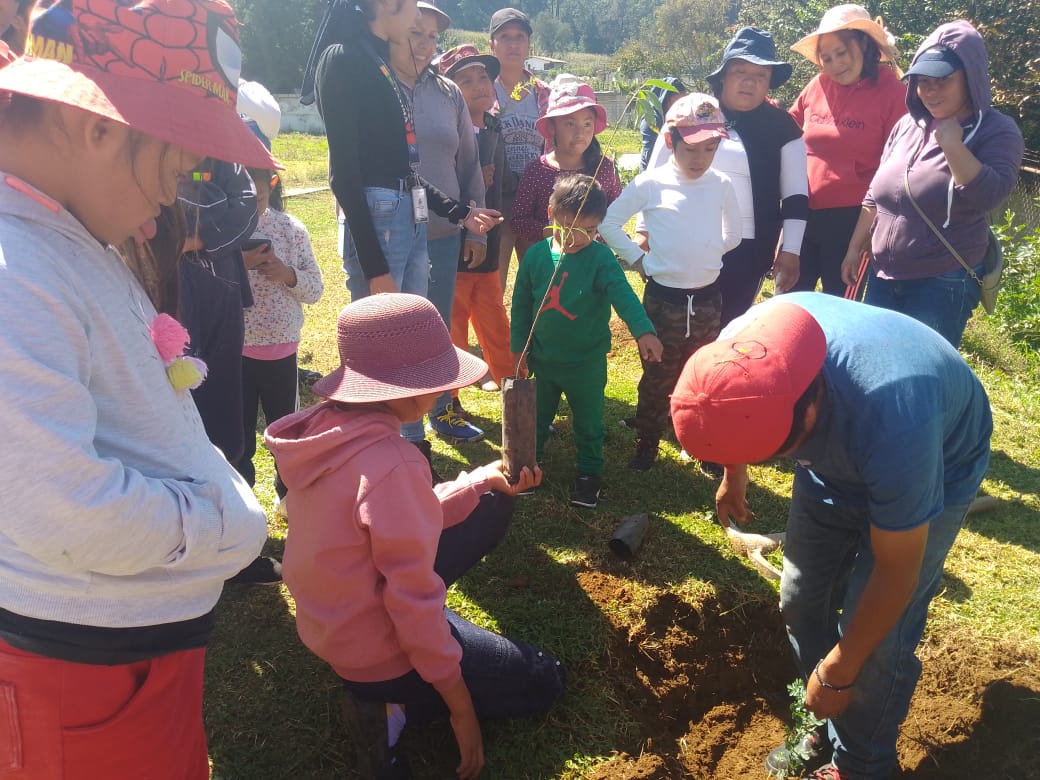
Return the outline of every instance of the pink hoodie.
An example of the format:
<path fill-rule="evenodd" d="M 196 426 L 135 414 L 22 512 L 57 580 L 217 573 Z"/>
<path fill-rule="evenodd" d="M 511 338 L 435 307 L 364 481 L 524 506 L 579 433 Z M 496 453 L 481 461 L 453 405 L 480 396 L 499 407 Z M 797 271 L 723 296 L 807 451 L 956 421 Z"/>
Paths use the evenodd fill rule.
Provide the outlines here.
<path fill-rule="evenodd" d="M 291 520 L 283 562 L 283 577 L 296 603 L 297 630 L 303 642 L 343 678 L 355 682 L 376 682 L 397 678 L 415 668 L 423 679 L 442 692 L 460 680 L 461 649 L 451 634 L 444 613 L 446 587 L 433 568 L 441 531 L 466 519 L 490 487 L 480 470 L 432 488 L 429 464 L 417 448 L 399 436 L 399 419 L 381 409 L 360 407 L 348 410 L 329 401 L 274 422 L 264 435 L 288 490 L 287 507 Z"/>

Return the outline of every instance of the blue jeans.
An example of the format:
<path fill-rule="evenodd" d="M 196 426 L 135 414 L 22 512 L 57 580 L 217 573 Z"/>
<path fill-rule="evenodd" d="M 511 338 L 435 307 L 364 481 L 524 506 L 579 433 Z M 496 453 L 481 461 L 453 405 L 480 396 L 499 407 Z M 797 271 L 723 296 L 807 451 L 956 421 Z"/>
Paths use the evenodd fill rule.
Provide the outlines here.
<path fill-rule="evenodd" d="M 967 274 L 966 269 L 961 268 L 942 275 L 920 279 L 904 280 L 883 279 L 875 275 L 870 276 L 865 295 L 864 303 L 900 312 L 914 318 L 935 330 L 958 349 L 967 322 L 980 299 L 981 291 L 979 284 Z M 976 270 L 977 274 L 981 275 L 982 269 L 980 265 Z"/>
<path fill-rule="evenodd" d="M 427 241 L 428 252 L 430 260 L 430 272 L 427 298 L 435 305 L 450 332 L 451 316 L 454 298 L 456 277 L 462 242 L 462 234 L 457 232 L 446 237 Z M 433 416 L 442 413 L 452 397 L 452 391 L 446 391 L 437 399 L 432 412 Z"/>
<path fill-rule="evenodd" d="M 563 694 L 565 679 L 563 668 L 553 656 L 531 645 L 484 630 L 445 608 L 445 615 L 453 636 L 462 648 L 461 670 L 478 716 L 484 718 L 528 717 L 542 715 Z M 512 516 L 514 501 L 510 496 L 494 492 L 483 495 L 478 506 L 466 520 L 442 532 L 434 567 L 448 587 L 472 567 L 504 537 Z M 360 683 L 344 680 L 344 688 L 360 699 L 404 704 L 409 724 L 420 724 L 447 719 L 449 712 L 440 694 L 414 670 L 400 677 L 382 682 Z"/>
<path fill-rule="evenodd" d="M 796 478 L 788 521 L 780 595 L 781 609 L 798 666 L 806 678 L 848 627 L 873 567 L 867 510 L 827 504 L 805 495 L 798 485 L 800 474 Z M 915 652 L 924 630 L 928 606 L 940 586 L 944 562 L 965 517 L 969 504 L 950 506 L 931 522 L 918 584 L 898 623 L 868 658 L 848 696 L 850 704 L 843 714 L 828 721 L 828 734 L 834 748 L 834 761 L 840 770 L 856 780 L 881 780 L 890 776 L 897 763 L 896 740 L 922 669 Z"/>
<path fill-rule="evenodd" d="M 387 262 L 389 272 L 400 292 L 410 293 L 427 297 L 430 260 L 427 252 L 426 223 L 414 223 L 410 191 L 368 186 L 365 190 L 369 210 L 380 246 Z M 369 284 L 363 273 L 351 232 L 346 224 L 342 244 L 343 268 L 347 275 L 346 285 L 354 301 L 370 294 Z"/>
<path fill-rule="evenodd" d="M 430 274 L 430 260 L 427 250 L 426 223 L 414 223 L 411 196 L 409 191 L 369 186 L 365 191 L 368 205 L 380 246 L 386 259 L 389 271 L 399 291 L 427 297 Z M 347 275 L 346 285 L 353 301 L 370 295 L 369 281 L 364 276 L 355 244 L 347 224 L 341 234 L 341 253 L 343 257 L 343 268 Z M 423 425 L 421 421 L 414 423 L 406 423 L 401 426 L 401 436 L 416 443 L 425 439 Z"/>

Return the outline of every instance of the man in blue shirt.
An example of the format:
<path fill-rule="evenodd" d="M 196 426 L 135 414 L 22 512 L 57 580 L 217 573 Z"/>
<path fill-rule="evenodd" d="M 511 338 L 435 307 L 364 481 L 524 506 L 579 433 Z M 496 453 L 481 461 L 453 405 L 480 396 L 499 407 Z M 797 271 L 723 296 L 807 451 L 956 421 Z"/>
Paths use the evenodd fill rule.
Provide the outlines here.
<path fill-rule="evenodd" d="M 701 349 L 688 362 L 672 396 L 672 415 L 679 442 L 693 457 L 725 464 L 725 476 L 715 498 L 720 521 L 744 524 L 754 517 L 746 501 L 747 464 L 789 455 L 796 463 L 781 585 L 781 608 L 797 661 L 805 678 L 807 709 L 828 720 L 827 729 L 807 738 L 807 748 L 826 764 L 810 776 L 822 780 L 887 778 L 897 764 L 896 741 L 921 669 L 914 652 L 923 632 L 929 603 L 940 585 L 944 562 L 988 466 L 992 421 L 986 391 L 958 352 L 928 327 L 897 313 L 814 293 L 797 293 L 771 299 L 731 323 L 716 342 Z M 770 755 L 766 765 L 783 770 L 787 755 L 781 749 Z"/>

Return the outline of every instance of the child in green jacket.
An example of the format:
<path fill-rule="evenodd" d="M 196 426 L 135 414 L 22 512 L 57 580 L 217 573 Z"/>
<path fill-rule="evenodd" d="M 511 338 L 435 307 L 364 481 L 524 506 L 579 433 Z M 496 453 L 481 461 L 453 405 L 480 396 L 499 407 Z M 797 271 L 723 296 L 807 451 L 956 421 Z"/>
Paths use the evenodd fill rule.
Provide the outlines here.
<path fill-rule="evenodd" d="M 604 402 L 607 373 L 606 356 L 611 347 L 610 316 L 612 306 L 637 341 L 643 360 L 661 360 L 662 346 L 647 315 L 610 249 L 593 239 L 607 208 L 606 196 L 598 183 L 588 175 L 569 175 L 558 179 L 548 205 L 553 235 L 533 246 L 525 255 L 514 284 L 511 318 L 511 349 L 519 377 L 527 376 L 528 368 L 537 378 L 537 455 L 539 460 L 562 394 L 566 395 L 571 408 L 577 453 L 577 476 L 570 504 L 595 509 L 600 494 L 603 466 Z M 533 325 L 535 329 L 524 365 L 519 362 Z"/>

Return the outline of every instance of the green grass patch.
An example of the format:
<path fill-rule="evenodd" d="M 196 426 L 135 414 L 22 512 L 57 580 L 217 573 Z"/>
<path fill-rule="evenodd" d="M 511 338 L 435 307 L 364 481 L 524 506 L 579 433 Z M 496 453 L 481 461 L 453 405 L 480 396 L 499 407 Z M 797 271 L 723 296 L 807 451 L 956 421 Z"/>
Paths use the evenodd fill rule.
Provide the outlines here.
<path fill-rule="evenodd" d="M 713 515 L 714 484 L 681 459 L 677 443 L 666 438 L 660 463 L 649 473 L 628 472 L 624 466 L 633 448 L 632 434 L 618 420 L 633 413 L 640 370 L 635 344 L 627 335 L 617 337 L 611 357 L 606 409 L 606 495 L 597 512 L 578 511 L 565 503 L 574 475 L 574 452 L 568 408 L 561 406 L 557 437 L 546 448 L 544 488 L 521 504 L 505 543 L 449 591 L 449 604 L 482 625 L 546 647 L 561 657 L 568 671 L 568 694 L 544 720 L 484 724 L 488 778 L 581 778 L 592 774 L 619 750 L 638 757 L 649 730 L 647 709 L 632 692 L 642 690 L 644 669 L 620 653 L 633 636 L 651 652 L 655 635 L 646 632 L 651 618 L 661 619 L 662 605 L 697 605 L 717 595 L 738 615 L 745 605 L 775 605 L 776 589 L 732 553 Z M 231 780 L 355 777 L 353 747 L 341 722 L 339 683 L 333 673 L 302 646 L 295 633 L 293 601 L 286 588 L 228 588 L 222 599 L 207 668 L 205 714 L 215 777 Z M 1013 641 L 1034 652 L 1039 651 L 1040 477 L 1040 374 L 1033 359 L 1017 351 L 990 318 L 977 317 L 970 323 L 964 351 L 990 392 L 996 426 L 991 467 L 983 490 L 1001 500 L 997 510 L 970 518 L 949 559 L 941 593 L 932 605 L 931 638 L 971 636 L 975 642 Z M 309 307 L 300 353 L 302 365 L 325 373 L 336 367 L 335 321 L 348 298 L 336 248 L 336 225 L 331 194 L 322 192 L 288 199 L 288 210 L 306 223 L 327 284 L 322 301 Z M 496 458 L 501 437 L 500 396 L 465 388 L 461 398 L 488 436 L 478 444 L 454 447 L 434 438 L 435 467 L 446 475 Z M 758 516 L 754 531 L 783 531 L 791 481 L 788 463 L 753 466 L 750 500 Z M 451 778 L 455 766 L 454 741 L 446 725 L 407 734 L 408 755 L 416 778 Z M 301 187 L 325 180 L 326 150 L 323 139 L 289 133 L 276 139 L 275 154 L 286 163 L 285 180 Z M 637 560 L 628 565 L 613 558 L 605 543 L 624 515 L 652 512 L 651 529 Z M 270 514 L 270 552 L 279 555 L 288 528 L 273 516 L 273 470 L 268 452 L 258 447 L 256 493 Z M 637 150 L 638 135 L 626 132 L 609 141 L 612 149 Z M 604 599 L 594 585 L 610 582 L 617 595 Z M 776 712 L 787 712 L 782 686 Z"/>

